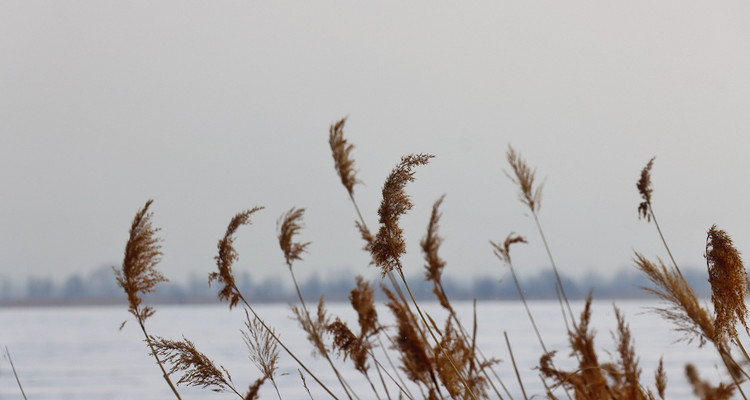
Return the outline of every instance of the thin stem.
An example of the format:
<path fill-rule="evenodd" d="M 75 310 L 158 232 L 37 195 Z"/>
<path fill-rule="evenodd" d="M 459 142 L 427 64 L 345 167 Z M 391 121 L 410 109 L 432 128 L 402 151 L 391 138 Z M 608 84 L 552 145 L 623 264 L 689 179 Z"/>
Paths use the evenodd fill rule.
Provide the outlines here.
<path fill-rule="evenodd" d="M 513 367 L 523 395 L 524 399 L 528 400 L 522 380 L 514 358 L 511 346 L 509 341 L 508 336 L 506 331 L 503 331 L 506 343 L 510 356 Z"/>
<path fill-rule="evenodd" d="M 271 381 L 279 399 L 280 400 L 282 400 L 282 398 L 279 391 L 278 387 L 273 376 L 270 376 L 269 378 Z"/>
<path fill-rule="evenodd" d="M 734 361 L 728 351 L 725 350 L 721 344 L 714 343 L 716 348 L 719 353 L 720 357 L 728 371 L 731 378 L 732 378 L 733 382 L 744 399 L 747 400 L 746 396 L 740 385 L 740 383 L 733 372 L 733 370 L 730 366 L 728 360 L 737 365 L 736 361 Z M 742 370 L 738 365 L 737 367 L 741 372 Z"/>
<path fill-rule="evenodd" d="M 649 213 L 654 222 L 654 224 L 668 254 L 675 268 L 682 278 L 682 274 L 677 263 L 676 262 L 666 241 L 661 230 L 656 218 L 653 208 L 650 202 L 648 202 Z"/>
<path fill-rule="evenodd" d="M 382 387 L 383 386 L 386 396 L 389 400 L 391 400 L 391 397 L 384 379 L 380 364 L 374 356 L 374 352 L 370 349 L 370 354 L 373 359 L 375 362 L 376 371 L 377 371 Z M 393 380 L 392 376 L 391 379 Z"/>
<path fill-rule="evenodd" d="M 334 395 L 330 389 L 317 378 L 302 361 L 297 358 L 291 351 L 278 337 L 270 327 L 268 327 L 264 321 L 255 311 L 240 292 L 238 288 L 234 284 L 234 290 L 238 293 L 240 298 L 247 308 L 266 330 L 269 334 L 287 353 L 290 356 L 326 391 L 332 398 L 338 400 L 338 397 Z"/>
<path fill-rule="evenodd" d="M 514 268 L 512 263 L 509 259 L 507 263 L 517 291 L 526 311 L 528 317 L 532 325 L 534 331 L 543 350 L 545 354 L 549 353 L 544 343 L 540 333 L 533 317 L 530 311 L 528 304 L 514 270 Z"/>
<path fill-rule="evenodd" d="M 350 393 L 344 380 L 330 358 L 323 344 L 323 342 L 311 320 L 309 312 L 298 285 L 291 264 L 288 265 L 293 282 L 304 312 L 305 316 L 310 324 L 310 328 L 315 340 L 321 344 L 320 349 L 323 356 L 328 362 L 333 370 L 337 378 L 341 384 L 347 396 L 352 400 L 352 393 Z M 354 397 L 358 398 L 355 392 Z"/>
<path fill-rule="evenodd" d="M 141 329 L 145 337 L 147 343 L 151 351 L 151 353 L 155 359 L 163 375 L 162 375 L 165 380 L 177 399 L 181 400 L 181 397 L 177 391 L 168 374 L 164 368 L 162 363 L 158 356 L 150 338 L 146 331 L 144 323 L 137 309 L 136 309 L 134 313 Z"/>
<path fill-rule="evenodd" d="M 394 381 L 399 388 L 409 399 L 413 399 L 413 396 L 409 390 L 400 374 L 396 374 L 397 378 L 402 383 L 399 385 L 383 366 L 383 371 Z M 382 341 L 378 335 L 378 341 L 389 364 L 394 371 L 398 371 L 387 352 L 386 348 L 383 345 Z M 377 364 L 382 366 L 377 360 L 373 357 Z"/>
<path fill-rule="evenodd" d="M 24 399 L 25 400 L 27 400 L 27 398 L 24 391 L 18 375 L 13 363 L 12 359 L 7 346 L 5 346 L 5 352 L 12 369 L 15 378 L 18 386 Z"/>
<path fill-rule="evenodd" d="M 555 275 L 557 284 L 560 290 L 558 298 L 562 305 L 563 299 L 567 307 L 573 327 L 577 330 L 577 325 L 575 321 L 575 317 L 566 294 L 559 274 L 557 268 L 539 220 L 536 211 L 532 210 L 532 214 L 546 251 Z M 568 328 L 567 324 L 567 320 L 564 313 L 563 316 L 565 320 L 566 328 Z"/>

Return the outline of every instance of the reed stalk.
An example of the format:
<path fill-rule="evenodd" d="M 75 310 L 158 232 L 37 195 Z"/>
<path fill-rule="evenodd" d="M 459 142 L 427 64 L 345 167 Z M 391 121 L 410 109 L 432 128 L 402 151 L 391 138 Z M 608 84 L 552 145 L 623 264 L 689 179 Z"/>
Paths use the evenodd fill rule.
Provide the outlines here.
<path fill-rule="evenodd" d="M 27 397 L 24 391 L 23 386 L 21 383 L 20 379 L 16 370 L 9 351 L 7 346 L 5 346 L 5 354 L 11 366 L 11 368 L 17 384 L 24 400 L 27 400 Z"/>
<path fill-rule="evenodd" d="M 157 284 L 168 280 L 154 268 L 161 260 L 161 239 L 156 235 L 160 228 L 154 228 L 151 221 L 153 213 L 148 210 L 154 200 L 148 200 L 143 207 L 136 214 L 131 225 L 122 265 L 120 269 L 113 268 L 118 285 L 124 289 L 128 299 L 129 311 L 137 321 L 154 358 L 162 373 L 164 379 L 177 399 L 182 400 L 180 396 L 164 367 L 162 362 L 155 350 L 152 340 L 145 327 L 145 321 L 155 313 L 154 309 L 148 306 L 141 307 L 143 294 L 153 292 Z M 122 323 L 120 329 L 124 326 L 125 322 Z"/>
<path fill-rule="evenodd" d="M 517 379 L 522 392 L 524 399 L 528 400 L 524 386 L 513 354 L 511 345 L 506 331 L 503 332 L 506 344 Z"/>
<path fill-rule="evenodd" d="M 233 245 L 235 233 L 241 225 L 249 225 L 251 222 L 250 218 L 254 213 L 263 209 L 263 207 L 256 207 L 237 214 L 232 218 L 223 237 L 217 243 L 218 253 L 215 257 L 217 271 L 210 273 L 208 281 L 209 285 L 214 281 L 224 284 L 218 294 L 219 300 L 229 301 L 230 310 L 241 301 L 245 307 L 262 326 L 265 330 L 284 351 L 334 399 L 339 399 L 281 340 L 259 315 L 249 303 L 236 285 L 232 267 L 234 263 L 238 258 L 238 254 Z"/>
<path fill-rule="evenodd" d="M 303 316 L 306 320 L 307 325 L 311 329 L 306 329 L 314 345 L 329 364 L 340 383 L 345 393 L 350 399 L 357 398 L 356 393 L 351 392 L 346 381 L 333 362 L 322 339 L 322 330 L 326 324 L 319 326 L 312 321 L 310 314 L 300 290 L 294 273 L 293 264 L 294 260 L 302 260 L 301 254 L 305 252 L 310 243 L 295 242 L 294 237 L 299 233 L 302 228 L 302 220 L 305 210 L 304 208 L 292 208 L 281 216 L 277 221 L 278 238 L 280 246 L 284 255 L 286 264 L 302 307 Z M 319 309 L 319 315 L 322 305 L 322 297 Z"/>
<path fill-rule="evenodd" d="M 535 180 L 536 171 L 529 166 L 513 148 L 509 144 L 506 154 L 506 159 L 513 171 L 513 176 L 506 171 L 505 174 L 512 182 L 519 186 L 519 199 L 530 211 L 542 241 L 556 280 L 555 284 L 559 291 L 556 293 L 561 306 L 565 303 L 567 314 L 563 311 L 563 316 L 567 331 L 571 329 L 568 325 L 568 318 L 570 318 L 573 329 L 577 329 L 577 324 L 558 270 L 538 216 L 538 212 L 541 206 L 542 194 L 543 185 L 536 185 Z"/>

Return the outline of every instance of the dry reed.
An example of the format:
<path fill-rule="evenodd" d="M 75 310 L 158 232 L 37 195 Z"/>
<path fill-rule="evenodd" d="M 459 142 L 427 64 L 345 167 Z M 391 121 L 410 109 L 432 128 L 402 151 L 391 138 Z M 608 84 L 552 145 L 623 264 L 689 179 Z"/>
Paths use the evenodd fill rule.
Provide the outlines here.
<path fill-rule="evenodd" d="M 249 225 L 251 222 L 250 218 L 254 213 L 263 209 L 265 207 L 255 207 L 236 214 L 231 220 L 226 230 L 225 234 L 219 241 L 217 245 L 218 253 L 214 258 L 217 266 L 217 271 L 209 274 L 208 282 L 210 286 L 213 281 L 217 281 L 224 284 L 218 295 L 220 300 L 229 301 L 230 305 L 230 309 L 237 305 L 242 297 L 235 283 L 232 265 L 237 261 L 239 257 L 237 252 L 233 245 L 235 238 L 236 231 L 243 225 Z"/>
<path fill-rule="evenodd" d="M 531 168 L 521 156 L 509 144 L 506 154 L 506 159 L 513 172 L 512 175 L 506 171 L 505 173 L 508 178 L 519 187 L 519 200 L 529 208 L 549 259 L 555 277 L 556 293 L 559 302 L 561 306 L 565 305 L 565 309 L 568 313 L 567 315 L 563 312 L 564 321 L 568 329 L 568 317 L 575 330 L 576 326 L 575 317 L 571 307 L 563 284 L 554 259 L 543 230 L 538 215 L 539 210 L 541 206 L 542 192 L 542 184 L 537 185 L 535 182 L 536 170 Z"/>
<path fill-rule="evenodd" d="M 399 259 L 406 251 L 406 244 L 403 237 L 403 232 L 399 224 L 400 217 L 413 207 L 411 200 L 404 190 L 407 183 L 414 181 L 414 167 L 427 164 L 434 156 L 422 154 L 402 156 L 400 163 L 393 170 L 387 179 L 382 190 L 382 200 L 378 211 L 380 228 L 373 242 L 371 250 L 373 259 L 377 266 L 381 268 L 383 278 L 389 272 L 395 269 L 400 270 L 401 266 Z"/>
<path fill-rule="evenodd" d="M 747 319 L 748 312 L 745 302 L 748 292 L 748 275 L 738 252 L 733 245 L 732 239 L 722 230 L 717 229 L 714 224 L 709 230 L 707 234 L 706 251 L 705 255 L 707 264 L 708 276 L 712 292 L 711 298 L 713 303 L 715 316 L 714 323 L 717 335 L 725 339 L 730 337 L 734 339 L 737 335 L 736 325 L 740 323 L 747 330 Z"/>
<path fill-rule="evenodd" d="M 353 195 L 358 183 L 352 152 L 355 147 L 344 138 L 345 117 L 330 126 L 329 141 L 337 173 L 358 213 L 357 227 L 374 264 L 391 280 L 396 294 L 383 286 L 387 300 L 385 304 L 395 318 L 394 326 L 380 326 L 372 287 L 359 275 L 348 299 L 357 314 L 358 333 L 345 321 L 328 315 L 321 295 L 315 314 L 309 312 L 294 275 L 293 262 L 300 261 L 311 243 L 298 241 L 305 209 L 292 207 L 277 220 L 277 238 L 301 304 L 290 307 L 315 352 L 327 360 L 349 399 L 361 397 L 348 384 L 328 354 L 334 350 L 368 380 L 376 399 L 381 397 L 369 375 L 375 365 L 386 397 L 391 399 L 383 372 L 399 387 L 399 397 L 415 398 L 405 385 L 400 385 L 375 357 L 373 350 L 384 334 L 398 354 L 400 367 L 390 366 L 399 380 L 398 368 L 425 399 L 489 398 L 489 387 L 493 387 L 497 398 L 502 398 L 486 371 L 498 361 L 478 356 L 476 312 L 472 333 L 466 332 L 443 287 L 442 276 L 447 262 L 438 254 L 444 239 L 438 233 L 444 194 L 433 205 L 426 233 L 419 244 L 425 259 L 424 274 L 441 306 L 449 312 L 441 331 L 434 319 L 422 312 L 405 279 L 401 259 L 407 248 L 399 220 L 414 206 L 404 187 L 414 180 L 414 167 L 427 164 L 433 155 L 420 154 L 404 156 L 385 181 L 378 213 L 380 226 L 375 236 L 369 231 Z M 175 341 L 147 334 L 144 323 L 155 311 L 143 303 L 142 294 L 154 291 L 155 285 L 166 280 L 155 268 L 162 256 L 158 229 L 151 226 L 150 199 L 133 220 L 121 270 L 115 270 L 117 282 L 128 296 L 128 311 L 136 318 L 167 383 L 180 398 L 168 375 L 181 374 L 177 383 L 237 394 L 242 399 L 259 398 L 261 385 L 270 379 L 280 400 L 282 396 L 275 382 L 280 345 L 333 398 L 337 398 L 283 343 L 276 332 L 259 317 L 237 288 L 232 268 L 239 255 L 233 245 L 238 227 L 250 224 L 250 218 L 261 206 L 234 215 L 217 246 L 216 271 L 209 273 L 209 284 L 216 281 L 222 284 L 217 296 L 232 308 L 242 303 L 247 316 L 242 334 L 252 361 L 262 374 L 243 395 L 235 388 L 230 373 L 203 354 L 187 339 Z M 654 158 L 643 169 L 636 185 L 643 201 L 638 205 L 638 217 L 653 220 L 675 268 L 669 268 L 659 259 L 655 264 L 636 252 L 633 263 L 655 285 L 646 289 L 666 303 L 656 311 L 684 334 L 682 340 L 713 344 L 734 383 L 714 385 L 701 379 L 693 365 L 686 366 L 686 374 L 698 398 L 725 399 L 737 392 L 744 396 L 740 383 L 747 373 L 732 357 L 731 350 L 738 346 L 750 361 L 737 335 L 737 324 L 748 332 L 745 301 L 750 283 L 739 253 L 726 233 L 712 225 L 706 239 L 706 264 L 711 285 L 714 317 L 701 304 L 679 270 L 660 230 L 652 206 L 653 190 L 651 176 Z M 622 313 L 614 306 L 617 325 L 613 333 L 615 344 L 611 362 L 602 362 L 595 346 L 591 312 L 592 298 L 589 294 L 577 324 L 538 217 L 542 198 L 542 185 L 537 184 L 535 172 L 510 145 L 505 156 L 512 172 L 506 174 L 519 188 L 519 198 L 532 214 L 557 280 L 555 284 L 566 325 L 574 370 L 556 368 L 553 361 L 556 351 L 546 349 L 512 265 L 510 246 L 527 240 L 512 233 L 501 243 L 490 242 L 497 257 L 508 265 L 542 349 L 538 369 L 549 399 L 559 387 L 571 392 L 574 399 L 665 399 L 667 379 L 662 358 L 654 372 L 654 392 L 642 385 L 642 371 L 635 349 L 635 341 Z M 524 398 L 526 394 L 507 334 L 505 339 Z M 398 273 L 414 307 L 408 303 L 392 273 Z M 302 371 L 298 370 L 308 395 L 313 398 Z M 499 382 L 511 397 L 498 375 L 494 377 Z M 167 373 L 162 361 L 172 366 Z"/>
<path fill-rule="evenodd" d="M 136 214 L 132 222 L 121 269 L 117 270 L 113 267 L 118 285 L 125 291 L 128 301 L 128 310 L 136 319 L 154 358 L 162 373 L 164 379 L 177 399 L 182 399 L 164 367 L 156 351 L 152 340 L 145 327 L 145 321 L 156 312 L 151 306 L 141 307 L 143 294 L 153 292 L 158 283 L 168 281 L 155 267 L 160 262 L 162 254 L 160 245 L 161 239 L 156 235 L 159 229 L 153 227 L 151 219 L 153 214 L 148 210 L 154 200 L 148 200 L 143 207 Z M 123 322 L 120 327 L 121 330 L 126 323 Z"/>

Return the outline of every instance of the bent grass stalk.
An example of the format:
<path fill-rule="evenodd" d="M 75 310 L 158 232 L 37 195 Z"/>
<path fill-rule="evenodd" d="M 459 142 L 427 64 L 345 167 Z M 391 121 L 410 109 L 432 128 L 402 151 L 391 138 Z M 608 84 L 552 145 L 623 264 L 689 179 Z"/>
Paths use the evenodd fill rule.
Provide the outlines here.
<path fill-rule="evenodd" d="M 129 305 L 128 311 L 134 316 L 138 323 L 154 358 L 160 369 L 163 377 L 177 399 L 181 398 L 163 365 L 154 347 L 152 340 L 145 327 L 145 320 L 154 314 L 155 310 L 148 306 L 141 308 L 142 294 L 152 292 L 157 284 L 168 280 L 154 268 L 160 261 L 162 256 L 160 238 L 155 235 L 160 229 L 152 227 L 151 219 L 153 214 L 148 209 L 154 200 L 148 200 L 142 209 L 137 212 L 133 220 L 129 233 L 129 238 L 126 244 L 124 257 L 121 269 L 117 270 L 113 267 L 118 285 L 123 288 L 127 296 Z M 123 322 L 120 329 L 124 326 L 125 322 Z"/>
<path fill-rule="evenodd" d="M 305 212 L 305 208 L 292 208 L 281 216 L 277 221 L 278 239 L 281 248 L 297 294 L 303 309 L 304 317 L 309 325 L 310 329 L 308 333 L 312 335 L 312 341 L 321 354 L 328 362 L 342 386 L 346 395 L 351 399 L 353 395 L 357 399 L 356 393 L 350 393 L 347 382 L 340 373 L 331 359 L 321 337 L 321 333 L 318 326 L 311 319 L 310 314 L 300 290 L 293 269 L 293 262 L 296 260 L 302 260 L 301 254 L 305 252 L 310 243 L 294 242 L 294 238 L 302 228 L 302 224 L 301 220 Z M 319 312 L 322 305 L 322 296 L 319 308 Z"/>
<path fill-rule="evenodd" d="M 519 199 L 522 203 L 528 207 L 534 220 L 535 224 L 540 235 L 546 252 L 552 267 L 556 281 L 556 285 L 559 289 L 559 293 L 557 293 L 558 301 L 566 306 L 569 318 L 574 329 L 577 328 L 575 317 L 571 307 L 556 265 L 547 241 L 538 216 L 538 212 L 541 206 L 542 192 L 543 185 L 535 185 L 535 169 L 530 168 L 517 152 L 509 144 L 506 154 L 506 158 L 512 169 L 515 176 L 512 176 L 506 172 L 506 176 L 514 183 L 518 185 L 520 190 Z M 568 320 L 565 313 L 563 313 L 564 323 L 569 331 Z"/>
<path fill-rule="evenodd" d="M 264 321 L 249 303 L 236 285 L 232 269 L 232 265 L 238 258 L 237 251 L 233 248 L 234 236 L 238 228 L 242 225 L 246 225 L 250 224 L 250 216 L 256 212 L 263 209 L 263 207 L 255 207 L 255 208 L 239 213 L 233 217 L 229 224 L 225 234 L 219 241 L 217 245 L 218 249 L 218 253 L 215 259 L 218 270 L 209 274 L 209 285 L 215 280 L 224 284 L 218 295 L 219 300 L 229 301 L 230 309 L 242 302 L 246 308 L 253 315 L 266 331 L 282 348 L 301 367 L 334 399 L 339 399 L 279 338 L 272 329 Z"/>

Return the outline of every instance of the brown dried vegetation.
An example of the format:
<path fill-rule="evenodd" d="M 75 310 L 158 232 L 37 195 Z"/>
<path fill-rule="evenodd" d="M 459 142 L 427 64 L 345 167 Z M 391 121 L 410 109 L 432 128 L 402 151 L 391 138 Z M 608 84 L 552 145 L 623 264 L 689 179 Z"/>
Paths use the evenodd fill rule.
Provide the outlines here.
<path fill-rule="evenodd" d="M 447 263 L 439 254 L 443 239 L 438 233 L 445 194 L 433 204 L 425 235 L 421 238 L 425 280 L 432 284 L 435 298 L 447 312 L 443 325 L 421 311 L 404 276 L 402 260 L 407 244 L 398 220 L 414 206 L 404 187 L 414 180 L 414 168 L 428 163 L 433 156 L 421 153 L 404 156 L 385 181 L 377 214 L 380 224 L 376 235 L 370 232 L 354 199 L 354 187 L 358 182 L 352 152 L 354 146 L 343 137 L 345 117 L 329 127 L 329 143 L 337 173 L 358 213 L 357 228 L 374 263 L 394 287 L 380 286 L 387 299 L 384 304 L 394 318 L 393 325 L 380 325 L 373 289 L 360 275 L 348 298 L 357 316 L 358 332 L 346 320 L 328 314 L 322 295 L 315 310 L 310 314 L 294 277 L 293 262 L 301 260 L 311 243 L 296 240 L 303 227 L 304 208 L 292 208 L 281 215 L 276 224 L 278 241 L 299 297 L 299 305 L 290 309 L 306 336 L 314 353 L 324 358 L 341 384 L 340 389 L 348 399 L 371 398 L 354 390 L 336 364 L 348 361 L 369 383 L 376 398 L 474 399 L 513 397 L 501 379 L 515 372 L 525 398 L 526 394 L 507 334 L 505 338 L 513 365 L 499 375 L 492 369 L 498 360 L 484 357 L 477 345 L 477 323 L 475 314 L 473 329 L 467 332 L 444 290 L 442 279 Z M 175 341 L 147 334 L 144 323 L 155 311 L 142 305 L 142 296 L 167 279 L 154 269 L 162 257 L 158 229 L 151 225 L 150 200 L 137 213 L 132 223 L 121 269 L 114 270 L 116 279 L 127 295 L 129 312 L 134 315 L 166 380 L 176 397 L 181 398 L 168 376 L 179 374 L 178 385 L 196 386 L 222 392 L 231 392 L 243 399 L 259 399 L 264 382 L 271 380 L 280 400 L 283 396 L 276 384 L 280 347 L 305 370 L 299 372 L 308 395 L 313 398 L 304 378 L 310 375 L 331 398 L 339 397 L 285 346 L 277 332 L 261 319 L 237 288 L 232 267 L 239 257 L 233 241 L 240 226 L 250 224 L 250 218 L 261 206 L 235 214 L 217 245 L 216 270 L 209 274 L 209 284 L 219 281 L 218 299 L 229 303 L 231 309 L 241 304 L 247 316 L 242 335 L 251 359 L 261 373 L 242 395 L 235 387 L 229 372 L 200 351 L 187 339 Z M 750 361 L 738 337 L 738 324 L 748 333 L 746 299 L 750 282 L 739 253 L 727 233 L 713 226 L 708 230 L 705 252 L 709 280 L 712 290 L 713 313 L 703 306 L 678 269 L 654 216 L 652 205 L 652 158 L 643 169 L 636 185 L 642 200 L 638 207 L 639 217 L 654 221 L 673 265 L 668 266 L 660 260 L 653 262 L 636 251 L 633 264 L 653 283 L 645 289 L 665 303 L 655 310 L 683 334 L 684 341 L 713 345 L 732 383 L 713 384 L 700 378 L 695 366 L 686 365 L 686 375 L 697 397 L 704 399 L 726 399 L 738 394 L 745 398 L 741 385 L 748 376 L 746 363 L 735 362 L 732 354 L 738 350 Z M 509 248 L 527 239 L 511 232 L 502 243 L 490 242 L 495 255 L 507 264 L 542 348 L 538 370 L 548 398 L 558 398 L 562 390 L 569 399 L 665 399 L 667 382 L 663 358 L 655 369 L 652 389 L 643 384 L 642 371 L 631 330 L 619 308 L 614 307 L 616 326 L 613 334 L 615 346 L 608 361 L 602 361 L 602 350 L 595 345 L 595 332 L 592 327 L 592 296 L 588 295 L 577 325 L 537 215 L 541 205 L 542 187 L 536 181 L 536 173 L 510 145 L 505 156 L 512 172 L 505 174 L 519 187 L 519 199 L 531 212 L 555 273 L 555 283 L 566 324 L 570 357 L 561 369 L 553 362 L 560 349 L 546 349 L 514 270 Z M 380 361 L 379 351 L 388 359 L 389 368 Z M 398 367 L 392 363 L 388 354 L 397 354 Z M 390 273 L 395 271 L 401 278 L 400 284 Z M 334 360 L 334 351 L 342 360 Z"/>

